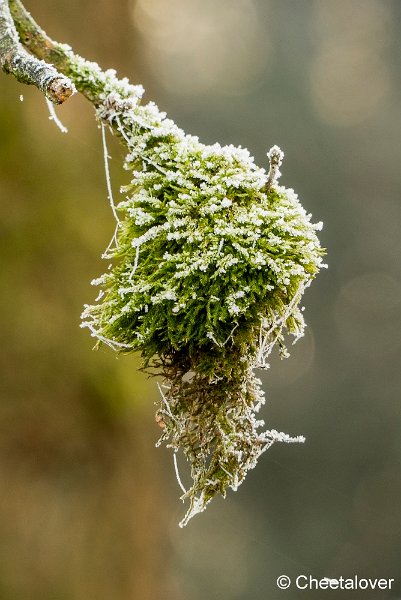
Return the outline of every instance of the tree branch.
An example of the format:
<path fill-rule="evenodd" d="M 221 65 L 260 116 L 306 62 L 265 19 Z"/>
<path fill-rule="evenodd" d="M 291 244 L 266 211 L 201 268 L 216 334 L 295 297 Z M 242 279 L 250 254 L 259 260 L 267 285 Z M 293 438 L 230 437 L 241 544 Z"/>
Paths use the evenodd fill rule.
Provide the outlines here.
<path fill-rule="evenodd" d="M 9 0 L 9 6 L 15 27 L 19 34 L 23 45 L 36 57 L 52 64 L 62 73 L 68 77 L 74 82 L 76 89 L 80 92 L 96 107 L 101 103 L 100 96 L 104 88 L 104 74 L 96 63 L 86 61 L 73 53 L 68 45 L 59 43 L 51 39 L 46 33 L 35 21 L 19 0 Z"/>
<path fill-rule="evenodd" d="M 0 0 L 0 66 L 5 72 L 13 75 L 16 79 L 22 83 L 35 85 L 51 101 L 56 104 L 61 104 L 71 96 L 75 91 L 75 87 L 68 77 L 59 73 L 54 67 L 41 60 L 30 55 L 21 45 L 14 23 L 7 0 Z"/>

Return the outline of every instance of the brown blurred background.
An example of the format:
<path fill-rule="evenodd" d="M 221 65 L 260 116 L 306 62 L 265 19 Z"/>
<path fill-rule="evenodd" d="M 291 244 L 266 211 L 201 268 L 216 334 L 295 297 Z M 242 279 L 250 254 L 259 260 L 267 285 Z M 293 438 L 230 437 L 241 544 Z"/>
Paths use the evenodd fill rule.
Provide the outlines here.
<path fill-rule="evenodd" d="M 90 104 L 76 96 L 57 111 L 70 132 L 64 136 L 49 119 L 42 95 L 0 73 L 0 263 L 1 267 L 0 430 L 0 600 L 272 600 L 322 596 L 325 592 L 280 591 L 275 587 L 277 575 L 399 577 L 401 548 L 400 403 L 401 291 L 400 234 L 401 91 L 400 64 L 401 3 L 396 0 L 106 0 L 71 1 L 27 0 L 27 7 L 53 38 L 70 43 L 78 53 L 145 85 L 148 99 L 154 99 L 179 125 L 208 144 L 216 141 L 248 147 L 259 165 L 267 165 L 266 150 L 277 142 L 286 153 L 281 183 L 296 189 L 308 211 L 326 224 L 321 237 L 328 250 L 329 271 L 321 273 L 305 298 L 308 332 L 284 363 L 273 357 L 270 371 L 263 375 L 268 402 L 262 413 L 268 426 L 308 438 L 304 446 L 276 446 L 265 455 L 237 493 L 216 501 L 183 531 L 176 526 L 183 512 L 169 451 L 154 448 L 159 432 L 153 418 L 156 386 L 137 370 L 136 357 L 116 357 L 110 350 L 92 351 L 93 340 L 78 326 L 82 305 L 97 295 L 89 281 L 105 269 L 99 257 L 114 231 L 103 172 L 101 140 Z M 112 177 L 115 194 L 128 175 L 121 170 L 122 150 L 110 139 Z M 330 598 L 401 598 L 400 580 L 391 592 L 330 592 Z"/>

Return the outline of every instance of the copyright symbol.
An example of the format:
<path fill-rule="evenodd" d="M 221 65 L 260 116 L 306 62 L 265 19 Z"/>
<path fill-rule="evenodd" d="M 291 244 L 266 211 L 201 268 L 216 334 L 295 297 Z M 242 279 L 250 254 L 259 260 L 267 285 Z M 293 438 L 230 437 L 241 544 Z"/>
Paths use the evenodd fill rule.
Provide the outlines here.
<path fill-rule="evenodd" d="M 277 585 L 279 589 L 283 589 L 284 590 L 289 588 L 291 584 L 291 581 L 289 577 L 285 575 L 284 575 L 277 577 Z"/>

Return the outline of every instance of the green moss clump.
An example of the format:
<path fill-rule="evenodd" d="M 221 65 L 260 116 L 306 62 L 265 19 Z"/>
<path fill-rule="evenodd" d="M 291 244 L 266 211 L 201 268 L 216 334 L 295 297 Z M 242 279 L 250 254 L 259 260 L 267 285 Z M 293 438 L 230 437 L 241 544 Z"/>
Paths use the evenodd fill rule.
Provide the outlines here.
<path fill-rule="evenodd" d="M 253 368 L 267 366 L 267 357 L 276 342 L 284 356 L 283 331 L 298 337 L 303 334 L 304 322 L 299 306 L 303 292 L 321 268 L 323 251 L 315 234 L 320 225 L 313 225 L 294 192 L 277 185 L 277 170 L 281 162 L 281 151 L 275 147 L 270 153 L 271 169 L 269 175 L 255 165 L 247 150 L 240 148 L 202 145 L 196 137 L 186 135 L 152 103 L 143 106 L 140 102 L 140 88 L 117 81 L 110 72 L 105 79 L 103 102 L 98 111 L 99 120 L 112 126 L 128 149 L 125 166 L 132 174 L 132 182 L 123 189 L 126 198 L 117 206 L 119 216 L 114 241 L 104 255 L 112 261 L 111 269 L 94 282 L 101 288 L 96 304 L 84 307 L 83 324 L 102 342 L 121 352 L 141 351 L 146 368 L 154 367 L 166 380 L 157 417 L 162 429 L 161 439 L 176 451 L 181 448 L 190 463 L 193 485 L 183 496 L 190 498 L 190 508 L 182 523 L 204 508 L 216 493 L 225 495 L 227 487 L 236 489 L 262 452 L 275 441 L 300 441 L 274 431 L 257 432 L 262 422 L 256 420 L 255 415 L 264 399 L 260 384 L 253 374 Z"/>

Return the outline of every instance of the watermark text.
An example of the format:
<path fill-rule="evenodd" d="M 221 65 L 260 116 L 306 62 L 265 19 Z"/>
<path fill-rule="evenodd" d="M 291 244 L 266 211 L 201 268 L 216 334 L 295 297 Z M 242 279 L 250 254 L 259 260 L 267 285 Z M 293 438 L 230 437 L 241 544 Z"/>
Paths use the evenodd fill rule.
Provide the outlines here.
<path fill-rule="evenodd" d="M 391 590 L 395 579 L 375 578 L 365 578 L 357 576 L 349 577 L 330 578 L 326 577 L 319 579 L 310 575 L 302 574 L 297 576 L 293 583 L 287 575 L 282 575 L 277 578 L 277 587 L 284 590 L 289 589 L 291 585 L 295 586 L 299 590 L 386 590 Z"/>

